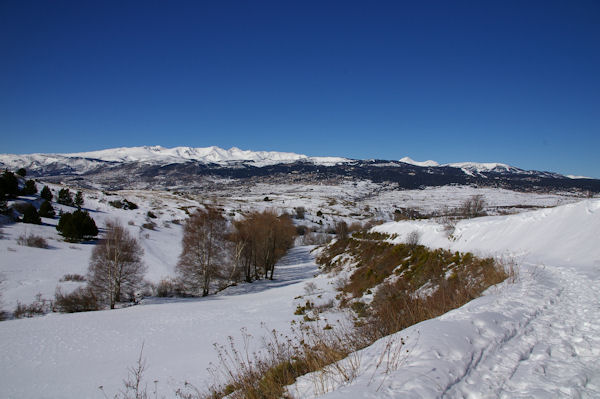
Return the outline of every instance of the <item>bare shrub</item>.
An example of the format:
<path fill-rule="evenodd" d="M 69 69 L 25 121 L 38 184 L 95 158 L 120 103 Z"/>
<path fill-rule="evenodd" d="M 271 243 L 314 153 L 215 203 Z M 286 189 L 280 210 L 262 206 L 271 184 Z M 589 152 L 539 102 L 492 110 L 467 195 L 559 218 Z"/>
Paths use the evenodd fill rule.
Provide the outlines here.
<path fill-rule="evenodd" d="M 472 218 L 476 217 L 485 216 L 486 214 L 484 210 L 487 204 L 483 196 L 479 194 L 475 195 L 464 201 L 459 209 L 459 213 L 462 217 L 467 218 Z"/>
<path fill-rule="evenodd" d="M 325 329 L 315 322 L 292 330 L 291 336 L 283 335 L 272 329 L 265 338 L 263 350 L 251 353 L 249 348 L 252 337 L 243 329 L 243 346 L 239 348 L 230 336 L 228 347 L 215 345 L 220 362 L 210 370 L 216 382 L 205 393 L 189 384 L 177 391 L 178 397 L 187 399 L 198 398 L 214 398 L 226 396 L 231 399 L 256 398 L 274 399 L 289 396 L 286 392 L 286 387 L 294 382 L 298 376 L 317 371 L 315 381 L 320 381 L 325 386 L 329 384 L 325 381 L 350 382 L 356 377 L 360 366 L 360 357 L 355 354 L 347 356 L 369 344 L 352 328 L 339 327 L 335 329 L 328 325 Z"/>
<path fill-rule="evenodd" d="M 305 213 L 306 211 L 304 207 L 300 206 L 295 208 L 295 218 L 301 220 L 305 218 Z"/>
<path fill-rule="evenodd" d="M 154 389 L 151 393 L 148 389 L 147 383 L 144 380 L 144 374 L 147 368 L 147 363 L 143 355 L 144 343 L 142 345 L 139 356 L 134 366 L 128 367 L 128 373 L 127 378 L 123 380 L 123 389 L 113 396 L 111 395 L 114 399 L 148 399 L 152 398 L 157 399 L 159 398 L 158 389 L 158 381 L 154 381 Z M 103 386 L 99 386 L 99 389 L 103 394 L 105 398 L 109 397 L 105 391 Z"/>
<path fill-rule="evenodd" d="M 156 223 L 152 221 L 149 221 L 143 224 L 142 225 L 143 228 L 149 230 L 155 230 L 156 226 Z"/>
<path fill-rule="evenodd" d="M 408 234 L 406 238 L 406 245 L 410 246 L 411 247 L 415 247 L 419 244 L 421 236 L 421 234 L 418 230 L 414 230 Z"/>
<path fill-rule="evenodd" d="M 175 280 L 169 279 L 162 279 L 158 284 L 156 288 L 156 296 L 162 297 L 185 296 L 185 291 L 180 282 Z"/>
<path fill-rule="evenodd" d="M 86 277 L 82 275 L 78 274 L 66 274 L 58 281 L 62 282 L 66 282 L 68 281 L 75 282 L 84 282 L 86 281 Z"/>
<path fill-rule="evenodd" d="M 311 282 L 306 283 L 304 287 L 304 292 L 305 290 L 306 294 L 310 295 L 314 294 L 317 288 L 317 286 L 314 282 L 310 281 Z"/>
<path fill-rule="evenodd" d="M 20 235 L 17 239 L 17 244 L 19 245 L 31 247 L 47 249 L 49 246 L 45 238 L 34 234 L 30 234 L 26 235 Z"/>
<path fill-rule="evenodd" d="M 71 293 L 67 294 L 63 294 L 60 288 L 57 288 L 55 295 L 55 300 L 54 304 L 56 309 L 60 312 L 67 313 L 94 311 L 100 309 L 100 305 L 98 299 L 94 293 L 93 290 L 88 287 L 80 287 Z"/>
<path fill-rule="evenodd" d="M 17 300 L 17 305 L 13 313 L 13 317 L 18 319 L 26 317 L 28 318 L 45 314 L 51 312 L 53 308 L 53 302 L 42 298 L 41 294 L 36 294 L 36 300 L 29 305 L 23 304 Z"/>
<path fill-rule="evenodd" d="M 311 232 L 307 232 L 302 238 L 302 244 L 305 245 L 323 245 L 331 241 L 332 237 L 326 234 Z"/>
<path fill-rule="evenodd" d="M 444 231 L 448 238 L 451 238 L 456 228 L 456 221 L 450 216 L 444 216 L 441 220 L 442 226 L 443 224 Z"/>

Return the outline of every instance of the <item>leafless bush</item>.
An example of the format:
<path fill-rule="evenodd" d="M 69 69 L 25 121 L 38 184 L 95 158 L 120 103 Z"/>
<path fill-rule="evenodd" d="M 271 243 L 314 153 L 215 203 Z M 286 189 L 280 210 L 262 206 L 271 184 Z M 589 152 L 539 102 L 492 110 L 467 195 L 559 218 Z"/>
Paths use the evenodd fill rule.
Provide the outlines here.
<path fill-rule="evenodd" d="M 486 214 L 484 210 L 487 204 L 483 196 L 479 194 L 475 195 L 464 201 L 459 209 L 459 213 L 462 217 L 467 218 L 472 218 L 476 217 L 485 216 Z"/>
<path fill-rule="evenodd" d="M 411 247 L 415 247 L 419 244 L 421 236 L 421 234 L 418 230 L 414 230 L 408 234 L 406 238 L 406 244 Z"/>
<path fill-rule="evenodd" d="M 316 284 L 315 283 L 311 281 L 311 282 L 306 283 L 304 287 L 304 292 L 305 290 L 306 294 L 310 295 L 314 294 L 317 288 Z"/>
<path fill-rule="evenodd" d="M 17 239 L 17 244 L 19 245 L 31 247 L 47 249 L 49 246 L 45 238 L 37 235 L 31 234 L 26 235 L 20 235 Z"/>
<path fill-rule="evenodd" d="M 182 285 L 177 280 L 167 279 L 162 279 L 158 284 L 156 288 L 156 296 L 161 297 L 185 296 L 185 291 Z"/>
<path fill-rule="evenodd" d="M 219 364 L 212 367 L 210 371 L 216 383 L 204 392 L 189 384 L 177 391 L 178 397 L 186 399 L 199 398 L 218 398 L 226 396 L 231 399 L 254 398 L 274 399 L 288 396 L 285 386 L 292 384 L 298 376 L 317 371 L 315 375 L 315 384 L 323 386 L 329 385 L 329 381 L 350 382 L 356 377 L 360 364 L 360 357 L 355 354 L 347 356 L 368 344 L 353 328 L 348 329 L 341 327 L 334 329 L 330 326 L 324 328 L 317 323 L 312 323 L 292 330 L 291 336 L 283 335 L 272 329 L 265 338 L 263 350 L 251 353 L 249 348 L 252 337 L 243 330 L 243 348 L 238 347 L 230 336 L 228 347 L 215 345 L 219 358 Z"/>
<path fill-rule="evenodd" d="M 13 317 L 17 319 L 27 317 L 27 318 L 45 314 L 51 312 L 53 308 L 53 302 L 42 298 L 41 294 L 37 294 L 35 301 L 28 305 L 23 304 L 18 301 L 15 309 L 13 312 Z"/>
<path fill-rule="evenodd" d="M 312 232 L 306 232 L 304 236 L 302 238 L 302 244 L 305 245 L 322 245 L 327 243 L 332 240 L 331 236 L 325 234 Z"/>
<path fill-rule="evenodd" d="M 452 237 L 454 233 L 456 226 L 456 222 L 451 216 L 447 215 L 441 219 L 442 226 L 443 224 L 444 231 L 448 238 Z"/>
<path fill-rule="evenodd" d="M 101 309 L 99 302 L 93 291 L 87 287 L 78 287 L 76 290 L 69 294 L 63 294 L 60 288 L 57 288 L 55 295 L 55 301 L 54 303 L 56 310 L 65 313 L 70 313 L 92 311 Z"/>
<path fill-rule="evenodd" d="M 84 282 L 86 281 L 86 277 L 82 275 L 78 274 L 66 274 L 58 281 L 63 282 L 71 281 L 74 282 Z"/>
<path fill-rule="evenodd" d="M 147 364 L 146 360 L 143 356 L 143 351 L 144 345 L 142 345 L 139 356 L 134 366 L 128 368 L 128 374 L 127 378 L 123 380 L 123 388 L 121 391 L 114 395 L 114 399 L 149 399 L 151 398 L 158 399 L 158 381 L 154 381 L 154 391 L 149 393 L 147 384 L 144 380 L 144 374 L 147 368 Z M 104 397 L 108 399 L 109 397 L 104 390 L 103 385 L 98 388 L 103 393 Z"/>
<path fill-rule="evenodd" d="M 156 223 L 152 221 L 149 221 L 143 224 L 142 225 L 143 228 L 149 230 L 155 230 L 156 226 Z"/>
<path fill-rule="evenodd" d="M 296 219 L 304 219 L 305 217 L 305 213 L 306 211 L 304 207 L 300 206 L 301 207 L 296 207 L 295 210 L 296 215 L 295 216 Z"/>

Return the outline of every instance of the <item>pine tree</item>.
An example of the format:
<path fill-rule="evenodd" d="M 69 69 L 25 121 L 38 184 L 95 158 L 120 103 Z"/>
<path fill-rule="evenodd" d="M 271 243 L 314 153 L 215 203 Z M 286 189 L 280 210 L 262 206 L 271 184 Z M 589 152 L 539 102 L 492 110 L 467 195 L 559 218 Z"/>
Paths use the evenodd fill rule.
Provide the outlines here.
<path fill-rule="evenodd" d="M 24 223 L 37 224 L 41 224 L 41 219 L 36 209 L 33 205 L 29 204 L 27 204 L 23 211 L 23 217 L 22 222 Z"/>
<path fill-rule="evenodd" d="M 19 191 L 18 186 L 18 181 L 16 177 L 11 171 L 5 170 L 0 177 L 0 198 L 8 197 L 9 198 L 17 196 Z"/>
<path fill-rule="evenodd" d="M 86 211 L 77 210 L 72 213 L 63 213 L 60 218 L 56 228 L 63 236 L 68 241 L 75 242 L 90 239 L 98 235 L 98 230 L 94 221 Z"/>
<path fill-rule="evenodd" d="M 41 205 L 39 211 L 39 215 L 42 217 L 53 218 L 55 215 L 55 211 L 49 201 L 45 200 Z"/>
<path fill-rule="evenodd" d="M 69 206 L 73 206 L 74 205 L 72 195 L 69 189 L 68 188 L 64 188 L 60 190 L 58 194 L 58 198 L 57 202 L 60 204 Z"/>
<path fill-rule="evenodd" d="M 81 191 L 77 191 L 76 195 L 75 196 L 74 203 L 77 208 L 81 209 L 81 208 L 84 203 L 83 195 Z"/>
<path fill-rule="evenodd" d="M 40 197 L 45 200 L 48 201 L 52 201 L 53 196 L 51 191 L 48 186 L 44 186 L 42 190 L 41 189 Z"/>
<path fill-rule="evenodd" d="M 27 180 L 24 187 L 21 191 L 21 194 L 24 195 L 33 195 L 37 193 L 37 189 L 34 181 L 32 180 Z"/>

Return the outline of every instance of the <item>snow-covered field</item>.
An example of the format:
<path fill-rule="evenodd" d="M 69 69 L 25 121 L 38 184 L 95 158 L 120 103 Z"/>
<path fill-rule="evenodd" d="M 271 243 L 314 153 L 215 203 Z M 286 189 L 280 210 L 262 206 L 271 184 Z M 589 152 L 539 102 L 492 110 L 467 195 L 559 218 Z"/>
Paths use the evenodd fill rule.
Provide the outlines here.
<path fill-rule="evenodd" d="M 353 381 L 340 384 L 330 380 L 330 397 L 600 397 L 600 239 L 600 200 L 586 201 L 514 215 L 486 217 L 458 223 L 450 240 L 442 226 L 431 222 L 404 222 L 383 224 L 375 229 L 397 234 L 399 240 L 415 229 L 421 232 L 421 242 L 429 246 L 471 251 L 513 259 L 518 266 L 518 281 L 490 289 L 485 296 L 439 318 L 421 323 L 397 334 L 394 343 L 404 336 L 406 343 L 399 353 L 398 364 L 376 366 L 387 344 L 385 339 L 360 352 L 360 374 Z M 106 397 L 99 387 L 110 397 L 120 389 L 128 367 L 135 363 L 143 343 L 148 369 L 145 376 L 150 385 L 157 379 L 160 393 L 168 397 L 187 380 L 202 388 L 210 376 L 207 367 L 218 358 L 212 343 L 226 344 L 228 335 L 240 339 L 242 327 L 256 338 L 251 345 L 258 347 L 267 327 L 286 332 L 307 282 L 314 281 L 320 291 L 333 296 L 334 288 L 326 276 L 313 277 L 317 270 L 307 247 L 296 247 L 276 270 L 276 281 L 241 285 L 204 299 L 149 301 L 142 305 L 124 309 L 66 315 L 62 314 L 0 322 L 0 398 Z M 491 206 L 525 205 L 549 206 L 576 201 L 570 196 L 515 193 L 511 191 L 454 187 L 408 191 L 381 190 L 366 183 L 362 186 L 267 186 L 255 185 L 242 194 L 229 193 L 218 201 L 229 214 L 252 209 L 269 207 L 290 212 L 299 205 L 307 208 L 306 220 L 297 223 L 317 223 L 316 211 L 323 210 L 325 223 L 339 217 L 350 220 L 389 215 L 396 206 L 430 209 L 446 204 L 452 206 L 474 194 L 483 194 Z M 58 283 L 66 273 L 85 274 L 92 246 L 88 244 L 68 244 L 59 239 L 54 228 L 55 220 L 45 219 L 42 226 L 17 224 L 3 227 L 0 241 L 3 309 L 12 310 L 17 300 L 29 304 L 38 292 L 51 299 L 58 284 L 67 289 L 77 283 Z M 114 196 L 94 191 L 86 192 L 86 204 L 100 228 L 108 218 L 119 218 L 142 243 L 151 282 L 172 275 L 180 249 L 181 226 L 172 222 L 186 218 L 184 209 L 212 199 L 180 196 L 165 192 L 120 192 Z M 47 238 L 51 249 L 38 249 L 16 245 L 18 235 L 32 232 Z M 313 378 L 305 377 L 289 390 L 300 398 L 318 394 Z M 107 205 L 107 201 L 124 197 L 140 205 L 138 210 L 119 210 Z M 149 209 L 157 215 L 154 231 L 142 227 Z"/>

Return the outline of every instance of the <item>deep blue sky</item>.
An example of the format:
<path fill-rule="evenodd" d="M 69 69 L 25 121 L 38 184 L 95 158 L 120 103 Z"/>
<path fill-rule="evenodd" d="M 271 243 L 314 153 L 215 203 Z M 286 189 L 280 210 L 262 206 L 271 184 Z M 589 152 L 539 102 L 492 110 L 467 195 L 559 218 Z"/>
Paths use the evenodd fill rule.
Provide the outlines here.
<path fill-rule="evenodd" d="M 398 159 L 406 155 L 418 160 L 504 162 L 524 168 L 600 177 L 600 1 L 398 1 L 382 2 L 276 1 L 270 2 L 188 1 L 51 1 L 1 0 L 0 5 L 0 153 L 69 152 L 138 145 L 239 147 L 245 149 L 286 151 L 357 158 Z"/>

